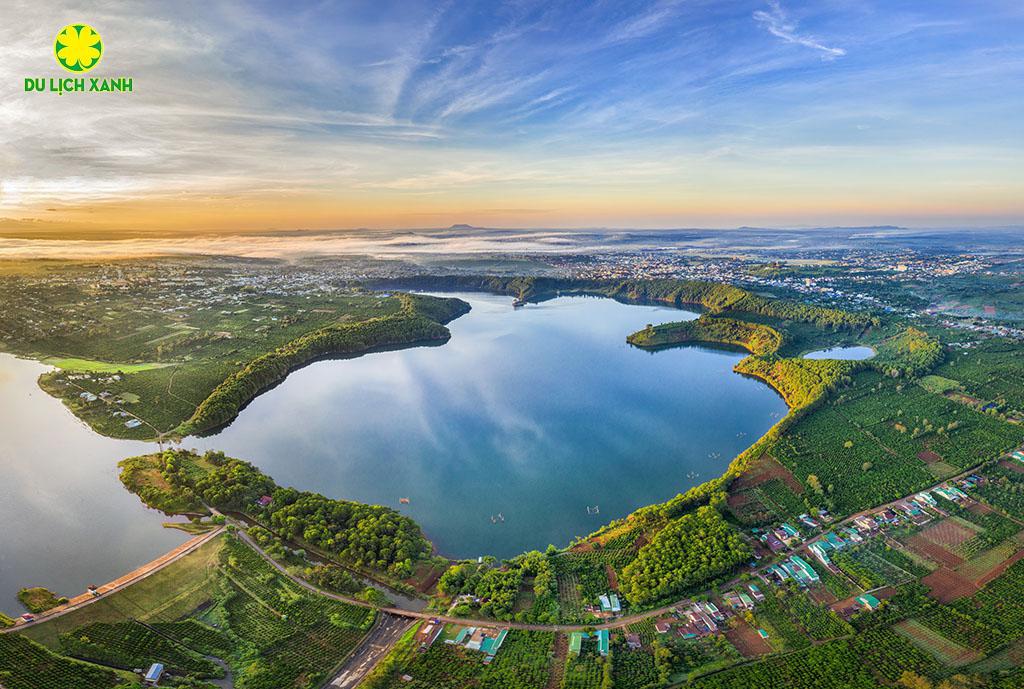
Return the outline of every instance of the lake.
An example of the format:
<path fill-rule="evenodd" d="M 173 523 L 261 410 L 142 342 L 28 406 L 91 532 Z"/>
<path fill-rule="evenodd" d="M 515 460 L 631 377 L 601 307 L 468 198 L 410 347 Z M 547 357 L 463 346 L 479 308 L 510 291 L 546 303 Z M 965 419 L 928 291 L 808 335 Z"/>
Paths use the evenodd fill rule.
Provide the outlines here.
<path fill-rule="evenodd" d="M 641 506 L 663 500 L 722 473 L 731 460 L 787 412 L 784 402 L 768 386 L 730 370 L 744 353 L 713 348 L 681 347 L 652 353 L 627 346 L 625 336 L 647 324 L 693 318 L 696 314 L 667 307 L 627 305 L 607 299 L 571 297 L 513 309 L 511 298 L 481 294 L 460 294 L 474 309 L 450 324 L 452 339 L 443 346 L 380 352 L 359 358 L 318 362 L 293 373 L 287 380 L 252 402 L 231 425 L 213 437 L 185 439 L 183 447 L 214 448 L 253 462 L 281 483 L 335 497 L 389 505 L 417 519 L 442 554 L 455 557 L 504 556 L 565 543 Z M 184 534 L 160 528 L 162 516 L 143 507 L 117 480 L 116 461 L 154 449 L 153 445 L 99 437 L 35 385 L 43 365 L 0 355 L 0 407 L 5 441 L 0 449 L 0 515 L 6 527 L 0 538 L 0 609 L 17 610 L 9 602 L 20 585 L 41 584 L 72 596 L 90 582 L 103 583 L 184 541 Z"/>
<path fill-rule="evenodd" d="M 858 361 L 872 358 L 876 353 L 872 347 L 864 346 L 838 346 L 830 348 L 816 351 L 805 354 L 802 358 L 811 359 L 823 359 L 846 360 Z"/>
<path fill-rule="evenodd" d="M 121 458 L 153 451 L 154 444 L 114 440 L 99 436 L 72 415 L 61 402 L 42 391 L 36 381 L 49 367 L 0 353 L 0 525 L 0 611 L 23 613 L 14 594 L 23 586 L 42 585 L 69 597 L 83 592 L 88 583 L 103 584 L 183 543 L 189 536 L 179 531 L 160 527 L 166 516 L 146 508 L 120 485 L 116 464 Z"/>

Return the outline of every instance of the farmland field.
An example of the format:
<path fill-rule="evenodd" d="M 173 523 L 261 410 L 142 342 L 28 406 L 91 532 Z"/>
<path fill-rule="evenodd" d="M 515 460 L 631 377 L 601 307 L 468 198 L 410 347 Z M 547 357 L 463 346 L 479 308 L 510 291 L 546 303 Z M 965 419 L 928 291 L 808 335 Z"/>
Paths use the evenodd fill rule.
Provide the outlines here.
<path fill-rule="evenodd" d="M 943 637 L 936 632 L 912 620 L 908 620 L 895 625 L 895 629 L 919 648 L 935 656 L 937 660 L 945 665 L 954 666 L 962 666 L 977 660 L 980 656 L 977 652 L 954 643 Z"/>

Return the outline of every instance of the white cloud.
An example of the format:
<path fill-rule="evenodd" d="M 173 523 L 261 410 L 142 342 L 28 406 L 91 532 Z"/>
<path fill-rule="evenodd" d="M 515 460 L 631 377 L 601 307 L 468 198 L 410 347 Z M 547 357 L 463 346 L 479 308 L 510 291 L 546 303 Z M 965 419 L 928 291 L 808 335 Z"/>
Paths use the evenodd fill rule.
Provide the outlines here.
<path fill-rule="evenodd" d="M 754 12 L 753 17 L 759 23 L 770 33 L 786 42 L 807 47 L 821 52 L 823 59 L 829 60 L 846 55 L 846 50 L 838 47 L 831 47 L 824 44 L 817 39 L 807 34 L 801 34 L 797 32 L 798 25 L 796 21 L 791 21 L 785 11 L 777 0 L 768 0 L 770 11 L 759 10 Z"/>

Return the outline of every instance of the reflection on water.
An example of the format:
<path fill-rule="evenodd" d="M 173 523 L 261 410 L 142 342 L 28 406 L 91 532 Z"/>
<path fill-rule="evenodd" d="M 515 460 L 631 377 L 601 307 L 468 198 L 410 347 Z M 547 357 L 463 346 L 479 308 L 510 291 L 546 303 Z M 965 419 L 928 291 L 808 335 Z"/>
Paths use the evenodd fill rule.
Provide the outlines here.
<path fill-rule="evenodd" d="M 65 595 L 81 594 L 89 583 L 103 584 L 179 545 L 188 537 L 181 532 L 160 527 L 166 517 L 141 505 L 136 497 L 124 490 L 118 479 L 116 462 L 125 457 L 150 451 L 153 446 L 144 443 L 114 440 L 98 436 L 36 385 L 37 378 L 47 367 L 0 353 L 0 525 L 0 610 L 21 612 L 14 593 L 23 586 L 42 585 Z"/>
<path fill-rule="evenodd" d="M 389 505 L 418 519 L 443 554 L 459 556 L 508 555 L 553 543 L 562 544 L 640 506 L 666 498 L 721 473 L 731 459 L 786 411 L 781 399 L 761 383 L 730 372 L 741 353 L 690 347 L 650 353 L 627 346 L 624 336 L 646 325 L 694 316 L 671 308 L 623 305 L 607 299 L 565 298 L 513 310 L 510 298 L 463 294 L 474 310 L 451 324 L 453 336 L 447 345 L 379 353 L 356 359 L 319 362 L 301 370 L 248 406 L 234 423 L 215 437 L 186 439 L 185 447 L 216 448 L 254 462 L 281 483 L 337 497 Z M 81 592 L 86 584 L 110 580 L 183 542 L 185 534 L 160 528 L 163 516 L 144 507 L 117 481 L 117 460 L 154 449 L 152 444 L 107 439 L 93 433 L 35 384 L 43 365 L 0 355 L 0 606 L 15 612 L 14 593 L 22 585 L 44 585 L 68 596 Z"/>
<path fill-rule="evenodd" d="M 506 556 L 552 543 L 562 544 L 642 505 L 662 500 L 721 473 L 732 458 L 770 427 L 786 405 L 764 384 L 732 373 L 731 368 L 744 354 L 690 347 L 651 353 L 627 346 L 625 336 L 647 324 L 695 317 L 668 307 L 624 305 L 605 298 L 563 298 L 513 311 L 510 298 L 474 294 L 460 296 L 473 304 L 472 312 L 449 325 L 454 336 L 445 346 L 386 352 L 353 360 L 321 362 L 294 373 L 283 384 L 253 402 L 233 424 L 212 439 L 188 439 L 184 445 L 220 449 L 255 462 L 280 483 L 313 489 L 329 495 L 388 505 L 413 516 L 445 555 L 471 557 L 483 554 Z"/>
<path fill-rule="evenodd" d="M 869 359 L 875 355 L 875 350 L 867 346 L 839 346 L 816 351 L 805 354 L 803 358 L 812 359 L 823 359 L 846 360 L 856 361 Z"/>

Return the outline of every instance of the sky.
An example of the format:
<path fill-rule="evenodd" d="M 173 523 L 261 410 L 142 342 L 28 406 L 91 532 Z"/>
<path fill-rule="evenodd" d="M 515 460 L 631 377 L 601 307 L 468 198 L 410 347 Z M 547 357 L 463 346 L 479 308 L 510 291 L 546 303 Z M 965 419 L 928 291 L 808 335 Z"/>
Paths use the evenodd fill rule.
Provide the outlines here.
<path fill-rule="evenodd" d="M 990 226 L 1024 224 L 1024 5 L 1018 0 L 720 0 L 598 0 L 254 2 L 4 2 L 0 6 L 0 233 L 54 232 L 84 239 L 98 232 L 230 232 L 276 229 L 444 227 L 456 223 L 508 228 L 812 226 L 896 224 L 911 226 Z M 103 38 L 104 56 L 87 77 L 132 77 L 132 93 L 25 93 L 24 79 L 70 77 L 54 60 L 53 39 L 67 23 L 89 23 Z"/>

